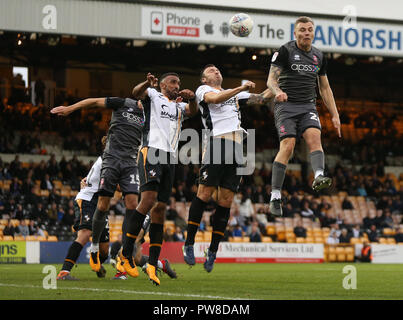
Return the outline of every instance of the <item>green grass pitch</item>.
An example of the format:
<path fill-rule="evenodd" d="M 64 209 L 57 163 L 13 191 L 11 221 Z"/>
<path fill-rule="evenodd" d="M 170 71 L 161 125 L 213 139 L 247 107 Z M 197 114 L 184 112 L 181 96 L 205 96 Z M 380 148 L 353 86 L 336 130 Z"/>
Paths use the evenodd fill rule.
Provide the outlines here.
<path fill-rule="evenodd" d="M 337 263 L 311 264 L 231 264 L 217 263 L 212 273 L 206 273 L 200 263 L 191 268 L 184 264 L 174 264 L 173 268 L 178 272 L 178 279 L 171 279 L 165 274 L 160 277 L 161 283 L 159 287 L 152 285 L 147 276 L 141 271 L 139 278 L 130 278 L 126 280 L 111 280 L 114 274 L 114 270 L 110 265 L 106 265 L 107 274 L 105 279 L 98 279 L 95 273 L 91 271 L 89 265 L 81 264 L 73 268 L 72 274 L 81 281 L 57 281 L 57 289 L 43 289 L 43 280 L 46 275 L 42 271 L 45 265 L 0 264 L 0 300 L 6 300 L 39 300 L 57 300 L 61 299 L 74 300 L 124 300 L 230 300 L 235 299 L 292 300 L 396 300 L 403 300 L 403 266 L 397 265 L 351 264 L 356 267 L 357 281 L 357 288 L 348 290 L 343 288 L 343 280 L 348 274 L 343 273 L 343 268 L 347 264 Z M 61 265 L 54 265 L 58 273 Z"/>

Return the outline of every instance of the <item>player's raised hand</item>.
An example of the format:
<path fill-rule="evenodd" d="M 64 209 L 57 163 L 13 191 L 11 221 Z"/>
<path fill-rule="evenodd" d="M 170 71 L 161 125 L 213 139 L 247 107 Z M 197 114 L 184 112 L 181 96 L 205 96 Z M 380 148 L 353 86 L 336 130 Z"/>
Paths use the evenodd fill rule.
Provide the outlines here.
<path fill-rule="evenodd" d="M 193 100 L 195 97 L 195 93 L 192 91 L 188 89 L 184 89 L 182 90 L 178 93 L 180 97 L 184 100 Z"/>
<path fill-rule="evenodd" d="M 50 110 L 50 111 L 52 114 L 56 114 L 60 116 L 66 116 L 70 114 L 70 113 L 74 111 L 70 106 L 59 106 Z"/>
<path fill-rule="evenodd" d="M 255 83 L 251 81 L 246 81 L 243 85 L 243 87 L 246 89 L 244 90 L 249 90 L 255 88 Z"/>
<path fill-rule="evenodd" d="M 147 75 L 147 80 L 150 87 L 157 87 L 158 85 L 158 78 L 156 78 L 153 74 L 149 73 Z"/>
<path fill-rule="evenodd" d="M 86 187 L 87 185 L 87 177 L 83 178 L 80 182 L 80 189 L 82 189 Z"/>
<path fill-rule="evenodd" d="M 288 100 L 288 97 L 286 93 L 282 91 L 281 91 L 277 93 L 275 97 L 275 100 L 279 102 L 284 102 Z"/>
<path fill-rule="evenodd" d="M 341 126 L 340 119 L 338 115 L 332 117 L 332 121 L 333 125 L 337 131 L 338 137 L 341 138 Z"/>

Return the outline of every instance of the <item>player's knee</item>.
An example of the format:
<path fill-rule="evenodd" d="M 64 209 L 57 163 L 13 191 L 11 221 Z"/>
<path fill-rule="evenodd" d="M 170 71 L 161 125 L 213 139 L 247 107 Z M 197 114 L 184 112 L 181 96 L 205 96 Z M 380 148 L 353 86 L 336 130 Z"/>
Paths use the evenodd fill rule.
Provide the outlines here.
<path fill-rule="evenodd" d="M 75 240 L 83 246 L 87 243 L 89 242 L 92 231 L 87 229 L 81 229 L 83 230 L 79 230 L 77 234 L 77 239 Z"/>
<path fill-rule="evenodd" d="M 97 207 L 98 210 L 101 211 L 108 211 L 109 209 L 110 202 L 110 198 L 108 197 L 100 196 L 98 200 Z"/>
<path fill-rule="evenodd" d="M 136 208 L 138 204 L 138 198 L 136 194 L 129 194 L 125 196 L 125 205 L 127 209 L 131 210 L 136 209 Z"/>
<path fill-rule="evenodd" d="M 158 202 L 153 208 L 151 214 L 151 221 L 152 223 L 156 223 L 163 224 L 165 219 L 166 204 L 161 202 Z"/>
<path fill-rule="evenodd" d="M 282 152 L 283 152 L 289 156 L 290 157 L 292 156 L 295 146 L 295 139 L 287 139 L 283 140 L 280 146 Z"/>
<path fill-rule="evenodd" d="M 197 193 L 197 197 L 203 201 L 208 203 L 215 189 L 215 187 L 208 187 L 203 185 L 199 185 L 199 188 Z"/>

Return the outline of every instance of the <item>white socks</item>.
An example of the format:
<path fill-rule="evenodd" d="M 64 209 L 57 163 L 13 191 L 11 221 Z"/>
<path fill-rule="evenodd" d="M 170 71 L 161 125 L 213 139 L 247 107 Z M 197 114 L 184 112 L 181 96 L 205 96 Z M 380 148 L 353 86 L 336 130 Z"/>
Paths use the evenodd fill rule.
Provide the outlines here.
<path fill-rule="evenodd" d="M 281 199 L 281 190 L 275 189 L 273 189 L 271 193 L 271 201 L 275 199 Z"/>
<path fill-rule="evenodd" d="M 92 243 L 90 248 L 90 252 L 95 253 L 99 251 L 99 244 L 96 244 Z"/>
<path fill-rule="evenodd" d="M 320 175 L 324 175 L 324 170 L 319 170 L 321 169 L 317 170 L 316 169 L 315 175 L 315 179 Z"/>

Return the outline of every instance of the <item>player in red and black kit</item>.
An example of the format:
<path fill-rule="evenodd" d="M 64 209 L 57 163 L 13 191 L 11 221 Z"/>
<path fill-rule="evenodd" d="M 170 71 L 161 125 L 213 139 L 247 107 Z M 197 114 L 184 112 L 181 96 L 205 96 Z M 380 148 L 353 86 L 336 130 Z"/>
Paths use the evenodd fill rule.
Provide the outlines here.
<path fill-rule="evenodd" d="M 279 51 L 274 53 L 268 78 L 267 85 L 275 95 L 274 118 L 280 141 L 280 147 L 273 164 L 272 171 L 272 192 L 270 204 L 270 211 L 275 216 L 282 216 L 281 199 L 281 191 L 284 181 L 287 164 L 293 153 L 297 137 L 303 137 L 309 149 L 312 168 L 315 175 L 312 187 L 315 191 L 319 191 L 330 186 L 332 182 L 330 178 L 324 176 L 325 163 L 323 150 L 321 142 L 321 126 L 319 116 L 316 109 L 316 89 L 319 84 L 319 91 L 325 104 L 331 115 L 333 125 L 339 137 L 341 137 L 341 129 L 339 116 L 331 88 L 326 74 L 327 70 L 327 63 L 324 54 L 312 45 L 314 37 L 314 21 L 308 17 L 301 17 L 296 20 L 294 32 L 296 40 L 291 41 L 280 47 Z"/>

